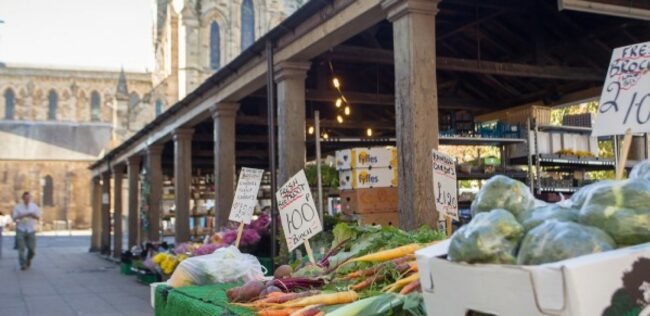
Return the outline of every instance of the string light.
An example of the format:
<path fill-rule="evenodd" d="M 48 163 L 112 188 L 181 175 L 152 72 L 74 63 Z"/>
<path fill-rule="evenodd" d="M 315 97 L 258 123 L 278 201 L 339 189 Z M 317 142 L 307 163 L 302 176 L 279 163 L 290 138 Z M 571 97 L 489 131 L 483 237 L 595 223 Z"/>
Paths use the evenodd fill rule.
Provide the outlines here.
<path fill-rule="evenodd" d="M 328 139 L 329 137 L 328 133 L 324 132 L 326 133 L 323 133 L 322 138 L 324 139 Z"/>
<path fill-rule="evenodd" d="M 340 89 L 341 85 L 340 80 L 338 78 L 334 77 L 332 81 L 333 85 L 336 89 Z"/>
<path fill-rule="evenodd" d="M 350 107 L 348 106 L 346 106 L 344 110 L 345 115 L 348 116 L 350 115 Z"/>
<path fill-rule="evenodd" d="M 368 137 L 372 137 L 373 133 L 373 130 L 371 128 L 367 128 L 366 133 L 366 134 Z"/>
<path fill-rule="evenodd" d="M 343 117 L 341 115 L 337 115 L 337 120 L 339 124 L 342 124 L 343 122 Z"/>
<path fill-rule="evenodd" d="M 342 98 L 337 98 L 336 102 L 335 104 L 337 108 L 340 108 L 343 102 Z"/>
<path fill-rule="evenodd" d="M 314 128 L 313 126 L 309 126 L 308 129 L 308 134 L 310 135 L 314 134 Z"/>

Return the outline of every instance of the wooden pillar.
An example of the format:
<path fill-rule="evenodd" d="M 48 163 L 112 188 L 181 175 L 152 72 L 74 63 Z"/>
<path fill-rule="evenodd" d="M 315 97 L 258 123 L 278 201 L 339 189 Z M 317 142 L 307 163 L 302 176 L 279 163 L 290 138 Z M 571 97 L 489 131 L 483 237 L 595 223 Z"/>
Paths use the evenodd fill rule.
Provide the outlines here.
<path fill-rule="evenodd" d="M 90 251 L 93 252 L 100 251 L 101 247 L 102 226 L 101 217 L 102 213 L 101 196 L 102 194 L 100 181 L 100 177 L 93 177 L 91 181 L 91 227 L 92 225 L 91 240 Z"/>
<path fill-rule="evenodd" d="M 303 62 L 292 62 L 284 61 L 276 65 L 275 74 L 275 79 L 277 86 L 277 102 L 278 138 L 278 185 L 282 185 L 292 176 L 301 169 L 304 168 L 306 157 L 305 134 L 305 114 L 306 110 L 305 95 L 305 80 L 311 63 Z"/>
<path fill-rule="evenodd" d="M 227 224 L 230 210 L 234 196 L 235 178 L 235 141 L 236 113 L 240 104 L 233 102 L 223 102 L 215 105 L 211 108 L 214 127 L 214 162 L 215 184 L 215 229 L 218 230 Z"/>
<path fill-rule="evenodd" d="M 127 160 L 128 176 L 128 243 L 129 249 L 134 246 L 140 243 L 139 220 L 139 181 L 141 157 L 138 155 L 129 157 Z"/>
<path fill-rule="evenodd" d="M 110 198 L 111 178 L 110 173 L 108 171 L 102 174 L 101 204 L 101 213 L 102 211 L 101 219 L 102 230 L 101 239 L 101 245 L 100 249 L 102 254 L 110 255 L 111 243 L 111 231 Z"/>
<path fill-rule="evenodd" d="M 113 242 L 113 258 L 120 258 L 122 252 L 123 230 L 122 225 L 123 211 L 122 190 L 123 186 L 122 183 L 125 170 L 125 165 L 123 164 L 112 166 L 114 183 L 113 186 L 113 223 L 114 227 Z"/>
<path fill-rule="evenodd" d="M 436 228 L 438 215 L 435 209 L 435 202 L 433 194 L 431 150 L 438 148 L 438 106 L 436 72 L 435 19 L 439 0 L 383 0 L 382 7 L 386 10 L 388 19 L 393 25 L 394 56 L 395 64 L 396 129 L 398 158 L 398 181 L 400 226 L 405 229 L 413 229 L 425 224 Z"/>
<path fill-rule="evenodd" d="M 149 222 L 148 229 L 148 241 L 159 241 L 161 238 L 160 232 L 162 188 L 163 181 L 162 166 L 161 162 L 162 158 L 162 154 L 164 146 L 160 144 L 152 144 L 147 149 L 147 174 L 150 190 L 148 202 L 149 206 L 148 211 L 148 218 Z"/>
<path fill-rule="evenodd" d="M 173 136 L 175 152 L 174 153 L 174 174 L 175 196 L 176 215 L 175 224 L 175 240 L 176 244 L 190 240 L 190 208 L 191 190 L 192 168 L 192 137 L 194 130 L 187 128 L 175 130 Z"/>

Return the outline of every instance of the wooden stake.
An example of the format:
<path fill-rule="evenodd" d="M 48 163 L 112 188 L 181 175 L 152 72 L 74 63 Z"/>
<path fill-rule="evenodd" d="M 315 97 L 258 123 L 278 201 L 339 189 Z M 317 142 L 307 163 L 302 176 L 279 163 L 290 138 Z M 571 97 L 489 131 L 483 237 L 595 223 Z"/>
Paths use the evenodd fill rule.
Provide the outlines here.
<path fill-rule="evenodd" d="M 452 237 L 451 236 L 453 232 L 452 227 L 452 218 L 448 216 L 446 218 L 446 233 L 448 237 Z"/>
<path fill-rule="evenodd" d="M 308 239 L 305 239 L 304 241 L 304 245 L 306 249 L 308 257 L 310 261 L 313 265 L 316 265 L 315 258 L 314 260 L 313 252 Z"/>
<path fill-rule="evenodd" d="M 241 222 L 238 228 L 237 236 L 236 241 L 236 248 L 240 249 L 239 248 L 240 242 L 244 227 L 244 223 L 242 222 Z"/>
<path fill-rule="evenodd" d="M 623 139 L 623 146 L 620 150 L 620 154 L 617 167 L 616 174 L 616 180 L 622 180 L 624 172 L 629 152 L 631 146 L 632 134 L 631 129 L 627 129 Z"/>

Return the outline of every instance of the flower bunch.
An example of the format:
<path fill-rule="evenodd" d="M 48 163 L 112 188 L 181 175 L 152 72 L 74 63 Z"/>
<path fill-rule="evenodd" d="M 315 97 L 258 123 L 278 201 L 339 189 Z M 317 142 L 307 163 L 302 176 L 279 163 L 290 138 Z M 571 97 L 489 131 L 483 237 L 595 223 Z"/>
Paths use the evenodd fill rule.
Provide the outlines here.
<path fill-rule="evenodd" d="M 227 245 L 223 243 L 214 244 L 216 243 L 207 243 L 209 244 L 204 244 L 197 248 L 193 250 L 192 254 L 193 256 L 197 256 L 209 254 L 213 253 L 215 250 L 223 247 Z"/>
<path fill-rule="evenodd" d="M 163 274 L 167 275 L 171 275 L 180 262 L 181 262 L 189 257 L 185 254 L 180 254 L 176 256 L 169 253 L 163 253 L 161 252 L 152 258 L 152 261 L 159 266 Z"/>

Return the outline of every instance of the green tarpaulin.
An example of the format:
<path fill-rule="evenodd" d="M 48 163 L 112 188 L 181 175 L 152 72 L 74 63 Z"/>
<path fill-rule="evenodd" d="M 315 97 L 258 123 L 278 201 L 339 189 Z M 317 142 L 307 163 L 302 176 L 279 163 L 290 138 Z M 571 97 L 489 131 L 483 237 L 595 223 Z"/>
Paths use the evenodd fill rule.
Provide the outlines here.
<path fill-rule="evenodd" d="M 256 315 L 253 311 L 245 308 L 229 305 L 227 301 L 226 291 L 231 288 L 241 284 L 232 283 L 227 284 L 222 284 L 202 286 L 189 286 L 176 289 L 162 285 L 157 287 L 155 293 L 155 316 L 169 316 L 190 315 L 194 316 L 207 315 L 213 316 L 220 315 Z"/>

